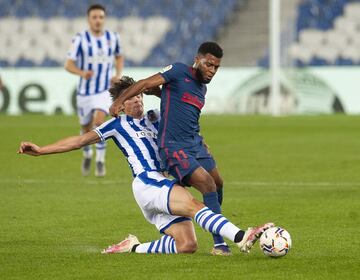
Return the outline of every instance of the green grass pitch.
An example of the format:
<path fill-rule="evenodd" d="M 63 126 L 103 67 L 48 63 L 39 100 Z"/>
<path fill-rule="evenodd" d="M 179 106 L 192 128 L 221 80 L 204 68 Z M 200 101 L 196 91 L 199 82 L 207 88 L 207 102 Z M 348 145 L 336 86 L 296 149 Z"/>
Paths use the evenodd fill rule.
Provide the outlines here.
<path fill-rule="evenodd" d="M 243 228 L 270 220 L 289 230 L 294 246 L 286 257 L 274 259 L 263 256 L 257 244 L 249 255 L 242 255 L 232 243 L 233 256 L 229 257 L 216 257 L 209 255 L 211 248 L 211 236 L 195 224 L 200 249 L 194 255 L 139 255 L 135 254 L 101 255 L 100 250 L 132 233 L 138 236 L 141 241 L 157 240 L 159 235 L 155 228 L 145 221 L 132 195 L 130 171 L 123 157 L 112 142 L 108 143 L 107 164 L 107 177 L 100 179 L 93 176 L 83 178 L 80 174 L 81 151 L 76 151 L 66 154 L 35 158 L 16 154 L 19 142 L 27 139 L 42 146 L 65 136 L 77 134 L 79 130 L 76 117 L 27 115 L 16 117 L 0 116 L 0 279 L 7 279 L 340 279 L 357 279 L 360 272 L 360 119 L 356 116 L 322 116 L 280 117 L 203 116 L 201 121 L 203 134 L 217 161 L 225 182 L 223 212 L 232 222 Z M 199 199 L 198 192 L 191 190 Z"/>

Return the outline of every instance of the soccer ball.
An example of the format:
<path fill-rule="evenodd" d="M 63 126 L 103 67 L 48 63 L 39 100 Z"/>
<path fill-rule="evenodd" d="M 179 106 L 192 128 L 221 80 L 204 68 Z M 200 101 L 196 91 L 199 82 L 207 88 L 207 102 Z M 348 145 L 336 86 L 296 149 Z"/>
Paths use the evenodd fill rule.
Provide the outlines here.
<path fill-rule="evenodd" d="M 285 229 L 278 227 L 272 227 L 268 229 L 261 235 L 260 240 L 260 247 L 263 252 L 266 256 L 275 257 L 279 257 L 283 256 L 287 254 L 291 247 L 291 239 L 290 235 Z"/>

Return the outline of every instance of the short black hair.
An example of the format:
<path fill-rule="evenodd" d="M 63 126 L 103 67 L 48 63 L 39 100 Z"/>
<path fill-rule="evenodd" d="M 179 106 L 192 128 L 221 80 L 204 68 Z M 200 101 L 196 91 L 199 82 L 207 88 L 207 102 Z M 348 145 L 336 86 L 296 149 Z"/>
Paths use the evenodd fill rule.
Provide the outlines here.
<path fill-rule="evenodd" d="M 123 76 L 119 81 L 115 82 L 113 86 L 109 89 L 110 95 L 113 101 L 114 101 L 128 88 L 135 83 L 135 80 L 132 78 L 128 76 Z"/>
<path fill-rule="evenodd" d="M 104 6 L 100 4 L 92 4 L 94 5 L 90 5 L 87 11 L 87 12 L 88 17 L 89 15 L 92 10 L 100 10 L 104 11 L 105 15 L 106 14 L 106 10 Z"/>
<path fill-rule="evenodd" d="M 206 55 L 208 53 L 218 58 L 222 58 L 223 54 L 223 49 L 215 42 L 203 42 L 198 49 L 198 54 Z"/>

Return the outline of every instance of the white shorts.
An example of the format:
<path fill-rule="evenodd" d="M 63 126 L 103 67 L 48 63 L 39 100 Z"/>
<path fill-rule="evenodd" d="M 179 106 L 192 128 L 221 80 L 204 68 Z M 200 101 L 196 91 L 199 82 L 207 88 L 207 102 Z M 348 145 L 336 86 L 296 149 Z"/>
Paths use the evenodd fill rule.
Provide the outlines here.
<path fill-rule="evenodd" d="M 76 96 L 77 108 L 77 112 L 79 119 L 81 125 L 85 125 L 89 124 L 92 120 L 94 110 L 98 109 L 99 110 L 104 111 L 107 115 L 109 112 L 109 107 L 110 107 L 112 103 L 110 95 L 108 91 L 105 91 L 100 93 L 92 95 L 78 95 Z"/>
<path fill-rule="evenodd" d="M 191 220 L 190 218 L 172 215 L 169 206 L 169 198 L 170 192 L 175 182 L 165 177 L 156 171 L 144 172 L 135 177 L 132 186 L 135 199 L 142 211 L 144 216 L 148 222 L 155 225 L 162 234 L 170 225 L 187 220 Z"/>

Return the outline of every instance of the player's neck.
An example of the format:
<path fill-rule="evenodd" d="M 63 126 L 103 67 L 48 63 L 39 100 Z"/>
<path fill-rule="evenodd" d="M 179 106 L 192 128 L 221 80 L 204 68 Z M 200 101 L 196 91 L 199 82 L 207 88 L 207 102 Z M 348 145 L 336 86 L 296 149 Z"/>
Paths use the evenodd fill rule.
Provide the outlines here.
<path fill-rule="evenodd" d="M 95 37 L 101 37 L 103 34 L 104 33 L 103 30 L 96 31 L 91 29 L 90 30 L 91 34 Z"/>
<path fill-rule="evenodd" d="M 133 114 L 125 112 L 124 111 L 125 114 L 133 118 L 134 119 L 141 119 L 145 116 L 144 115 L 143 113 L 137 114 Z"/>
<path fill-rule="evenodd" d="M 138 115 L 133 115 L 132 117 L 135 119 L 142 119 L 144 116 L 144 114 L 140 114 Z"/>

